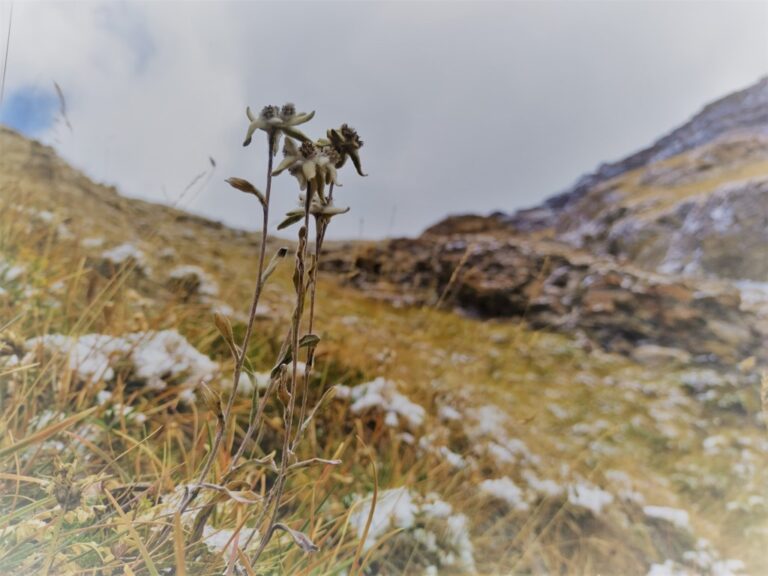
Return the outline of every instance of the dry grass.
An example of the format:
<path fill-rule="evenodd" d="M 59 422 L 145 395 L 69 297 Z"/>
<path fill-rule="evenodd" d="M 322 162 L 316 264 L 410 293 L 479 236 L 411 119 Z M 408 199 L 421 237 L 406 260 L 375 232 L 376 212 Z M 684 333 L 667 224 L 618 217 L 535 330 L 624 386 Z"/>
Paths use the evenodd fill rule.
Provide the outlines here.
<path fill-rule="evenodd" d="M 502 425 L 508 437 L 522 440 L 535 458 L 540 478 L 579 478 L 600 486 L 611 487 L 609 470 L 625 471 L 647 502 L 689 509 L 696 534 L 707 536 L 724 556 L 744 559 L 753 573 L 768 571 L 760 541 L 768 533 L 765 508 L 728 509 L 727 503 L 740 501 L 747 481 L 733 472 L 730 456 L 704 454 L 700 442 L 709 435 L 724 434 L 738 460 L 737 439 L 749 439 L 756 472 L 748 480 L 755 487 L 765 486 L 764 430 L 754 423 L 760 400 L 751 389 L 732 390 L 748 415 L 682 400 L 669 423 L 652 418 L 653 406 L 665 401 L 667 390 L 681 390 L 677 371 L 643 368 L 621 358 L 583 350 L 574 340 L 503 322 L 478 322 L 444 310 L 397 308 L 375 301 L 329 280 L 319 285 L 318 325 L 323 327 L 313 391 L 338 383 L 353 386 L 379 376 L 396 382 L 411 401 L 427 409 L 413 445 L 380 409 L 353 414 L 348 399 L 331 400 L 310 427 L 301 456 L 343 459 L 340 467 L 321 466 L 299 470 L 289 478 L 281 522 L 308 535 L 321 549 L 306 555 L 281 531 L 254 567 L 243 553 L 237 556 L 244 574 L 351 574 L 359 538 L 348 522 L 355 499 L 378 489 L 406 486 L 415 494 L 436 493 L 466 518 L 479 574 L 644 574 L 651 562 L 660 562 L 694 546 L 694 536 L 648 520 L 636 503 L 618 501 L 600 516 L 570 503 L 565 495 L 535 498 L 528 510 L 517 510 L 477 489 L 485 479 L 507 476 L 523 487 L 523 461 L 501 462 L 466 431 L 465 422 L 440 421 L 439 407 L 449 405 L 465 415 L 485 406 L 497 407 L 510 418 Z M 78 383 L 62 357 L 38 357 L 37 363 L 0 369 L 2 442 L 0 446 L 0 572 L 10 574 L 159 574 L 222 574 L 233 557 L 202 545 L 184 545 L 191 527 L 173 514 L 173 492 L 195 479 L 214 433 L 214 416 L 201 402 L 182 404 L 177 386 L 150 393 L 119 371 L 113 382 Z M 78 193 L 76 177 L 69 175 L 54 195 L 33 179 L 0 182 L 0 251 L 5 259 L 26 264 L 26 270 L 0 304 L 0 326 L 24 339 L 44 334 L 120 334 L 149 329 L 177 328 L 196 348 L 220 362 L 224 376 L 233 369 L 225 344 L 214 327 L 209 305 L 178 297 L 153 275 L 142 277 L 129 267 L 110 277 L 97 274 L 90 265 L 100 249 L 82 248 L 82 238 L 101 237 L 107 247 L 139 237 L 156 270 L 164 266 L 157 255 L 162 246 L 174 246 L 173 263 L 201 265 L 220 282 L 220 300 L 240 309 L 248 299 L 256 248 L 252 236 L 223 230 L 173 211 L 115 197 Z M 436 557 L 408 531 L 392 531 L 371 550 L 361 553 L 364 574 L 421 574 Z M 279 345 L 282 313 L 291 307 L 289 267 L 284 267 L 265 291 L 264 300 L 276 313 L 257 322 L 249 356 L 255 371 L 268 370 Z M 240 531 L 240 546 L 260 505 L 222 495 L 213 517 L 213 526 Z M 439 432 L 450 449 L 475 463 L 457 471 L 443 456 L 418 447 L 418 438 Z M 282 427 L 277 405 L 269 404 L 264 435 L 251 457 L 262 458 L 276 448 Z M 264 468 L 251 467 L 229 488 L 265 495 L 273 479 Z M 234 402 L 241 437 L 251 401 L 245 397 Z M 141 425 L 110 408 L 118 402 L 147 417 Z M 219 478 L 229 464 L 230 452 L 224 450 L 214 462 L 213 478 Z M 153 542 L 152 534 L 165 525 L 172 529 L 168 541 Z M 53 221 L 39 221 L 25 209 L 53 211 Z M 109 386 L 112 401 L 100 406 L 96 395 Z M 57 224 L 66 219 L 74 238 L 63 238 Z M 47 426 L 36 424 L 47 410 L 56 416 Z M 376 477 L 368 454 L 375 453 Z"/>

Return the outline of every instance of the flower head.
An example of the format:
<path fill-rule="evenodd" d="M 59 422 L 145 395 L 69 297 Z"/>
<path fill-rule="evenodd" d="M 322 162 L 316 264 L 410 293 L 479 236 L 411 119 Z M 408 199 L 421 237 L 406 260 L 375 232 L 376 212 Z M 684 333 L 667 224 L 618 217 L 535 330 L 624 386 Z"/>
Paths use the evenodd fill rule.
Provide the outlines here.
<path fill-rule="evenodd" d="M 275 154 L 278 146 L 277 142 L 281 133 L 302 141 L 306 141 L 310 139 L 295 127 L 301 124 L 306 123 L 314 117 L 314 111 L 309 113 L 297 113 L 294 104 L 287 103 L 281 107 L 269 105 L 264 107 L 257 117 L 248 106 L 246 113 L 250 122 L 243 145 L 248 147 L 256 130 L 262 130 L 274 137 L 274 144 L 273 154 Z"/>
<path fill-rule="evenodd" d="M 360 138 L 356 130 L 344 123 L 339 129 L 332 129 L 327 131 L 327 137 L 330 144 L 339 155 L 339 160 L 335 165 L 336 168 L 341 168 L 349 157 L 352 161 L 358 174 L 362 176 L 366 176 L 362 170 L 359 155 L 359 149 L 363 146 L 363 142 Z"/>
<path fill-rule="evenodd" d="M 297 147 L 295 142 L 287 137 L 283 148 L 284 159 L 273 172 L 273 177 L 287 170 L 299 181 L 300 189 L 306 190 L 309 182 L 315 183 L 315 190 L 320 197 L 324 197 L 324 187 L 326 183 L 338 185 L 336 169 L 334 164 L 337 160 L 337 156 L 334 150 L 327 146 L 322 146 L 309 141 L 302 142 L 301 146 Z"/>

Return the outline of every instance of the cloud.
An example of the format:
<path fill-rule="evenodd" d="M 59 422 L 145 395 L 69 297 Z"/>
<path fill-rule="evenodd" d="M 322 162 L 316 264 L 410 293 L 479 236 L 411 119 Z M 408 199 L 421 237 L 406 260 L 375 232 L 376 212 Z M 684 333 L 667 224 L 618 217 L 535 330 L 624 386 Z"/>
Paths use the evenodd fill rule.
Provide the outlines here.
<path fill-rule="evenodd" d="M 768 72 L 767 5 L 751 3 L 427 3 L 239 2 L 177 3 L 24 3 L 16 5 L 6 90 L 51 90 L 57 80 L 66 96 L 73 133 L 54 126 L 40 137 L 54 144 L 66 158 L 98 180 L 114 183 L 127 194 L 160 201 L 174 201 L 214 156 L 218 165 L 211 179 L 203 178 L 182 199 L 187 208 L 238 226 L 257 228 L 260 214 L 249 197 L 231 192 L 222 180 L 234 175 L 262 183 L 265 176 L 265 142 L 241 148 L 246 126 L 244 108 L 294 101 L 300 110 L 318 109 L 307 131 L 315 137 L 345 121 L 357 128 L 365 142 L 363 161 L 370 178 L 361 179 L 348 169 L 342 170 L 338 201 L 352 206 L 352 213 L 334 220 L 335 237 L 416 233 L 449 212 L 511 210 L 538 202 L 561 189 L 601 161 L 614 159 L 646 144 L 685 119 L 710 100 L 748 84 Z M 290 177 L 275 180 L 276 215 L 292 206 L 298 194 Z"/>

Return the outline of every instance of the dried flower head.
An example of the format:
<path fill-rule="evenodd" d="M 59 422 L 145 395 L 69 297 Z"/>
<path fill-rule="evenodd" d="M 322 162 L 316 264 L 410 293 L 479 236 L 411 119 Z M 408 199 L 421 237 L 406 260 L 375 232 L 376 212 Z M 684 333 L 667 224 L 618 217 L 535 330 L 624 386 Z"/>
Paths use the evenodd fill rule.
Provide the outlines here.
<path fill-rule="evenodd" d="M 339 129 L 332 129 L 327 131 L 327 138 L 331 145 L 338 153 L 340 159 L 335 165 L 336 168 L 341 168 L 349 157 L 352 161 L 359 175 L 366 176 L 362 170 L 359 155 L 359 149 L 363 146 L 363 142 L 360 138 L 356 130 L 352 128 L 347 124 L 343 124 Z"/>
<path fill-rule="evenodd" d="M 73 509 L 79 506 L 81 502 L 82 491 L 82 487 L 77 484 L 74 479 L 74 465 L 71 463 L 65 464 L 57 459 L 54 464 L 54 475 L 47 491 L 54 497 L 65 512 Z"/>

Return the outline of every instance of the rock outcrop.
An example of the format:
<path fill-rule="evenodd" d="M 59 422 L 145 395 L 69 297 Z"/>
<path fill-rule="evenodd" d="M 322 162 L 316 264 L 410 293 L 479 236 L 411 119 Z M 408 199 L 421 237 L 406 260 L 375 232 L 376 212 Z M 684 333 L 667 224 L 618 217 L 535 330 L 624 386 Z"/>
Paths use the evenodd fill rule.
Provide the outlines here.
<path fill-rule="evenodd" d="M 350 248 L 332 252 L 326 260 L 325 269 L 347 274 L 348 281 L 375 296 L 390 299 L 398 303 L 455 306 L 468 313 L 488 318 L 520 318 L 534 328 L 584 334 L 593 342 L 604 349 L 630 355 L 652 355 L 677 359 L 693 357 L 696 361 L 732 363 L 761 352 L 763 336 L 754 325 L 751 313 L 742 309 L 739 291 L 720 284 L 681 280 L 618 265 L 610 259 L 598 259 L 553 242 L 537 242 L 512 236 L 460 235 L 439 236 L 431 234 L 415 239 L 399 239 L 364 249 L 356 254 Z"/>

